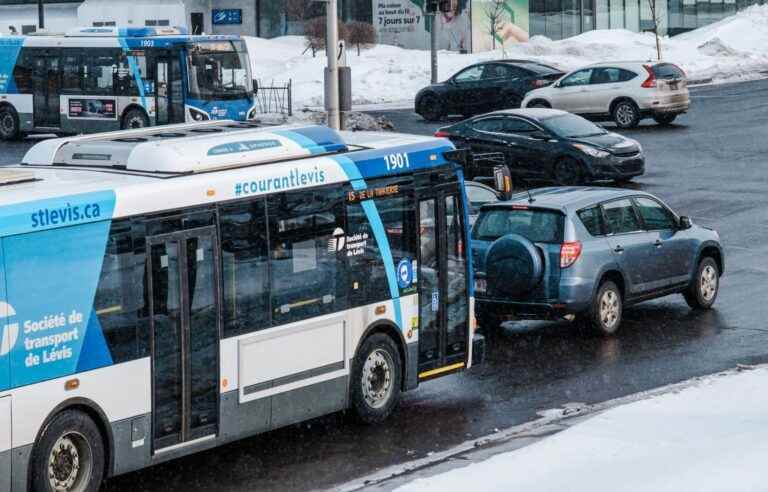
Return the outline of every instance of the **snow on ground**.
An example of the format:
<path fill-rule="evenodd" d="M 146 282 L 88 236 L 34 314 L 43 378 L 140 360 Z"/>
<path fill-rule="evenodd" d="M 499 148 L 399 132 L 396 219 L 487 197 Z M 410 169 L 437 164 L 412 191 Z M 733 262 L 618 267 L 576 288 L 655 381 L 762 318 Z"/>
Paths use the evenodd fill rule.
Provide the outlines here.
<path fill-rule="evenodd" d="M 768 390 L 768 368 L 764 367 L 755 370 L 709 377 L 683 390 L 616 407 L 524 448 L 498 455 L 484 461 L 428 478 L 422 478 L 398 488 L 396 492 L 419 492 L 423 491 L 464 492 L 469 490 L 538 492 L 557 491 L 621 492 L 646 491 L 663 492 L 698 491 L 766 491 L 765 463 L 768 452 Z"/>
<path fill-rule="evenodd" d="M 768 69 L 768 5 L 750 7 L 732 16 L 710 25 L 675 37 L 662 39 L 662 59 L 681 65 L 691 80 L 711 80 L 718 82 L 754 79 L 763 76 Z M 448 51 L 439 53 L 439 79 L 443 81 L 465 66 L 479 61 L 503 58 L 519 58 L 534 59 L 569 70 L 594 62 L 616 60 L 645 60 L 655 58 L 655 37 L 649 33 L 635 33 L 625 30 L 597 30 L 559 41 L 535 35 L 529 42 L 509 45 L 504 50 L 464 55 Z M 403 49 L 385 44 L 364 50 L 359 57 L 353 46 L 348 48 L 347 61 L 352 68 L 354 104 L 386 103 L 400 101 L 412 101 L 417 91 L 428 84 L 430 79 L 429 51 Z M 284 83 L 293 78 L 295 107 L 321 106 L 323 102 L 323 69 L 326 62 L 324 52 L 319 52 L 314 59 L 310 51 L 305 51 L 304 38 L 296 35 L 273 39 L 247 38 L 255 77 L 265 82 Z"/>

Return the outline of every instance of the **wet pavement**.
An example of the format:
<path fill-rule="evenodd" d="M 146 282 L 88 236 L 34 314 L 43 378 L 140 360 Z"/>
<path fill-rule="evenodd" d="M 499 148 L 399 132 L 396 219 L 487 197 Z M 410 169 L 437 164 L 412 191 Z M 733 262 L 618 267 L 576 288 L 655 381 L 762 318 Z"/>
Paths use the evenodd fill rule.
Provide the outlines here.
<path fill-rule="evenodd" d="M 507 325 L 489 347 L 487 363 L 474 371 L 429 382 L 407 394 L 391 419 L 381 426 L 365 427 L 342 414 L 321 418 L 110 480 L 105 489 L 111 491 L 161 490 L 273 491 L 329 488 L 378 469 L 451 447 L 467 440 L 536 418 L 536 412 L 573 402 L 594 403 L 729 368 L 741 363 L 768 362 L 768 282 L 764 281 L 768 270 L 768 95 L 768 81 L 696 89 L 691 112 L 670 128 L 646 126 L 624 133 L 640 140 L 648 155 L 647 173 L 631 186 L 657 194 L 679 212 L 720 231 L 726 251 L 726 272 L 715 311 L 692 313 L 679 295 L 628 308 L 620 332 L 612 339 L 591 338 L 567 323 L 524 323 Z M 426 124 L 410 112 L 386 112 L 400 130 L 427 133 L 440 125 Z M 24 144 L 0 145 L 0 161 L 7 162 L 23 153 Z"/>

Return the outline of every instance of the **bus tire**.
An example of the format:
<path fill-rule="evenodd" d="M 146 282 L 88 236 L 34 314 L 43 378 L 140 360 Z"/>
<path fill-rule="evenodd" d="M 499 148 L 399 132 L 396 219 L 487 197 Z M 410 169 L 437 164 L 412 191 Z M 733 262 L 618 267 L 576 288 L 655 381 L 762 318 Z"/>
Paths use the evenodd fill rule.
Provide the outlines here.
<path fill-rule="evenodd" d="M 398 403 L 401 389 L 402 371 L 398 348 L 390 337 L 382 333 L 376 333 L 366 338 L 353 361 L 351 391 L 351 404 L 358 418 L 363 422 L 369 424 L 375 424 L 384 421 L 392 412 Z"/>
<path fill-rule="evenodd" d="M 126 111 L 122 119 L 121 126 L 122 129 L 130 129 L 145 128 L 149 126 L 149 120 L 146 114 L 143 110 L 134 107 Z"/>
<path fill-rule="evenodd" d="M 99 492 L 104 476 L 105 468 L 105 454 L 104 441 L 98 427 L 91 418 L 82 412 L 75 410 L 65 410 L 57 415 L 48 423 L 32 453 L 30 475 L 32 492 L 70 491 L 75 492 Z"/>
<path fill-rule="evenodd" d="M 8 105 L 0 106 L 0 140 L 9 141 L 19 139 L 21 136 L 19 118 L 17 113 L 14 108 Z"/>

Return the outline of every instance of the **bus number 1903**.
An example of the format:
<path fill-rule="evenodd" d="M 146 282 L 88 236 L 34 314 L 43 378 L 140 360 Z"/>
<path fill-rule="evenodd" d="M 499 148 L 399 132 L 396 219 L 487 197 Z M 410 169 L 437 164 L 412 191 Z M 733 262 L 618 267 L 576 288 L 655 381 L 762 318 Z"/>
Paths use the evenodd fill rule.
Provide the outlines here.
<path fill-rule="evenodd" d="M 401 169 L 410 168 L 409 158 L 407 153 L 396 153 L 383 156 L 387 166 L 387 171 L 392 171 Z"/>

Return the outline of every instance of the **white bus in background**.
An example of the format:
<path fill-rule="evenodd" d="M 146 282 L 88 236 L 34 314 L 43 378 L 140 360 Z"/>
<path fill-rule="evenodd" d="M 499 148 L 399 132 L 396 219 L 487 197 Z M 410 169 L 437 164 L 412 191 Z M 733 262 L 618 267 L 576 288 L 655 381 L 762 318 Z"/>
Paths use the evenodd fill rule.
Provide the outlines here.
<path fill-rule="evenodd" d="M 243 121 L 253 119 L 257 112 L 247 50 L 244 42 L 237 36 L 222 35 L 188 36 L 184 29 L 171 27 L 124 28 L 109 27 L 75 28 L 65 35 L 0 36 L 0 140 L 12 140 L 31 133 L 77 134 L 187 122 L 222 119 Z"/>
<path fill-rule="evenodd" d="M 0 491 L 95 491 L 103 479 L 290 424 L 351 407 L 364 422 L 380 422 L 392 412 L 402 392 L 432 378 L 467 369 L 481 361 L 485 343 L 475 332 L 466 206 L 461 167 L 453 161 L 448 140 L 392 134 L 342 134 L 317 126 L 259 128 L 250 122 L 212 121 L 43 141 L 29 151 L 21 165 L 3 168 L 0 182 Z"/>

